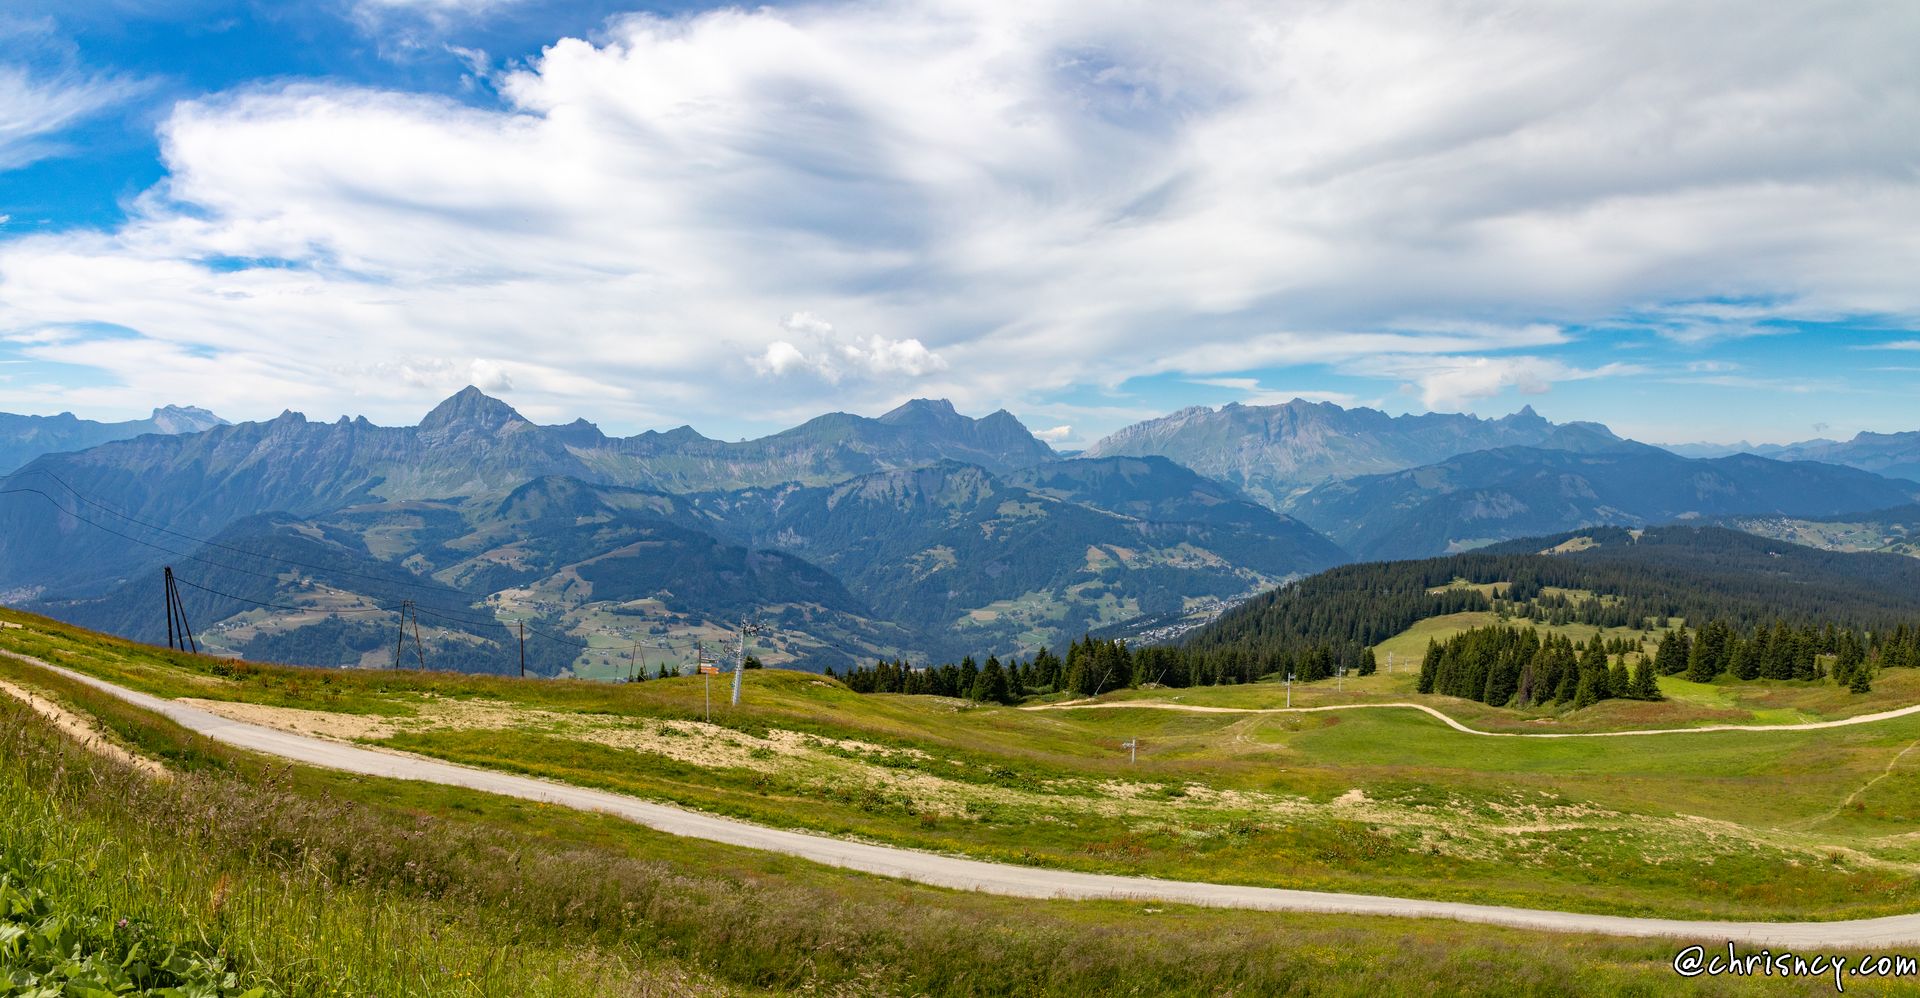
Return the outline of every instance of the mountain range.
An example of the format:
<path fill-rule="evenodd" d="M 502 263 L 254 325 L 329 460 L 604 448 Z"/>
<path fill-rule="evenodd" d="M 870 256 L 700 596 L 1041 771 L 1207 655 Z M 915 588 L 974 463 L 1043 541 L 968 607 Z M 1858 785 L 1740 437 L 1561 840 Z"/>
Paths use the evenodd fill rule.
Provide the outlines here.
<path fill-rule="evenodd" d="M 13 471 L 43 454 L 82 450 L 105 443 L 150 434 L 165 435 L 195 433 L 228 422 L 209 411 L 198 407 L 170 405 L 154 409 L 147 419 L 116 422 L 101 422 L 77 417 L 69 411 L 50 416 L 21 415 L 0 412 L 0 473 Z"/>
<path fill-rule="evenodd" d="M 1426 556 L 1593 525 L 1826 516 L 1915 502 L 1920 486 L 1833 464 L 1742 455 L 1697 460 L 1619 438 L 1598 423 L 1551 423 L 1529 408 L 1496 420 L 1449 413 L 1407 417 L 1322 403 L 1192 409 L 1120 431 L 1072 459 L 1056 453 L 1004 410 L 975 420 L 944 401 L 914 400 L 876 418 L 833 412 L 763 439 L 726 443 L 685 428 L 610 438 L 589 422 L 537 425 L 502 401 L 469 387 L 438 405 L 415 426 L 381 427 L 359 418 L 315 423 L 301 415 L 114 440 L 81 451 L 44 453 L 17 472 L 0 504 L 0 595 L 90 625 L 147 638 L 163 636 L 152 596 L 159 566 L 173 564 L 208 641 L 221 651 L 319 664 L 391 664 L 398 604 L 413 599 L 424 624 L 421 654 L 480 670 L 506 668 L 509 619 L 531 626 L 530 667 L 553 674 L 614 675 L 643 652 L 691 661 L 693 641 L 719 641 L 740 617 L 757 616 L 775 625 L 761 656 L 771 663 L 842 666 L 857 658 L 1023 652 L 1085 634 L 1168 633 L 1206 621 L 1246 594 L 1347 561 Z"/>
<path fill-rule="evenodd" d="M 1555 424 L 1539 416 L 1530 406 L 1504 418 L 1488 419 L 1454 413 L 1391 416 L 1378 410 L 1296 400 L 1280 405 L 1253 406 L 1231 403 L 1219 408 L 1195 407 L 1126 427 L 1090 445 L 1085 457 L 1161 455 L 1205 475 L 1235 484 L 1254 497 L 1278 509 L 1307 488 L 1331 480 L 1398 471 L 1441 461 L 1463 453 L 1512 446 L 1577 449 L 1619 439 L 1603 426 L 1593 423 Z"/>
<path fill-rule="evenodd" d="M 1464 454 L 1430 465 L 1384 475 L 1363 476 L 1316 487 L 1289 504 L 1289 510 L 1363 560 L 1418 558 L 1467 549 L 1504 539 L 1534 536 L 1590 526 L 1660 524 L 1735 513 L 1822 515 L 1908 503 L 1920 495 L 1920 486 L 1837 465 L 1772 460 L 1751 455 L 1689 460 L 1652 446 L 1624 441 L 1579 451 L 1512 446 Z"/>
<path fill-rule="evenodd" d="M 1148 615 L 1177 617 L 1342 561 L 1345 553 L 1307 526 L 1164 459 L 1060 460 L 1008 414 L 969 419 L 944 402 L 913 401 L 876 420 L 836 413 L 762 440 L 727 445 L 690 432 L 612 439 L 582 425 L 543 427 L 472 388 L 435 407 L 416 427 L 378 427 L 360 419 L 315 424 L 294 413 L 175 438 L 143 437 L 73 454 L 46 455 L 22 471 L 46 493 L 0 504 L 0 585 L 80 622 L 152 638 L 151 574 L 168 561 L 199 587 L 192 600 L 216 645 L 233 651 L 317 654 L 357 663 L 388 643 L 347 618 L 409 597 L 406 578 L 438 590 L 417 600 L 447 616 L 435 638 L 444 653 L 501 641 L 496 613 L 605 648 L 607 634 L 644 635 L 663 641 L 719 637 L 722 625 L 758 613 L 782 633 L 771 660 L 846 666 L 851 656 L 1017 650 Z"/>
<path fill-rule="evenodd" d="M 1742 453 L 1793 461 L 1815 461 L 1852 467 L 1889 477 L 1920 482 L 1920 431 L 1881 433 L 1862 431 L 1846 442 L 1820 438 L 1789 444 L 1750 444 L 1744 442 L 1732 445 L 1700 444 L 1669 445 L 1666 449 L 1688 457 L 1714 457 Z"/>

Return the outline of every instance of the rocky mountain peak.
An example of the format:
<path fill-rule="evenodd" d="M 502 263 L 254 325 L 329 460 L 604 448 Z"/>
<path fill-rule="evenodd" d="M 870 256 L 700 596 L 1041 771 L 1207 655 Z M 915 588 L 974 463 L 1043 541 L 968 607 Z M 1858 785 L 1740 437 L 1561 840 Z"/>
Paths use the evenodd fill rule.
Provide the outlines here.
<path fill-rule="evenodd" d="M 964 419 L 948 399 L 913 399 L 878 417 L 881 422 L 897 425 L 927 425 L 956 422 Z"/>
<path fill-rule="evenodd" d="M 201 407 L 193 406 L 166 405 L 152 410 L 150 419 L 157 431 L 170 434 L 198 432 L 217 426 L 228 425 L 228 421 Z"/>
<path fill-rule="evenodd" d="M 512 422 L 527 422 L 525 418 L 504 401 L 489 396 L 476 387 L 470 385 L 441 403 L 426 415 L 418 426 L 421 431 L 436 431 L 462 429 L 495 432 Z"/>

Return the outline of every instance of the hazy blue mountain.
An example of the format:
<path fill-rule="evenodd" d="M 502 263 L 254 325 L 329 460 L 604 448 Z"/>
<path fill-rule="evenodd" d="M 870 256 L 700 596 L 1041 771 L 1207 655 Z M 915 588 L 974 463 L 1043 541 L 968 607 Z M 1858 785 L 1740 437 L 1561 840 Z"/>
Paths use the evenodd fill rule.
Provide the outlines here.
<path fill-rule="evenodd" d="M 105 443 L 149 434 L 175 434 L 192 433 L 225 424 L 225 420 L 199 407 L 167 405 L 153 410 L 150 418 L 118 422 L 102 422 L 78 418 L 68 411 L 52 416 L 19 415 L 0 412 L 0 473 L 15 470 L 43 454 L 82 450 Z"/>
<path fill-rule="evenodd" d="M 999 477 L 977 467 L 948 462 L 920 469 L 880 473 L 832 486 L 754 490 L 696 497 L 700 507 L 750 543 L 791 551 L 834 572 L 882 615 L 924 634 L 931 646 L 959 651 L 995 651 L 1057 643 L 1080 633 L 1147 617 L 1173 616 L 1346 560 L 1344 553 L 1310 528 L 1161 458 L 1060 461 Z"/>
<path fill-rule="evenodd" d="M 1028 472 L 1032 486 L 1011 484 L 976 466 L 947 462 L 920 469 L 882 472 L 830 486 L 796 486 L 683 496 L 544 476 L 507 491 L 448 500 L 373 500 L 308 517 L 274 514 L 241 519 L 175 565 L 182 578 L 225 595 L 189 588 L 189 610 L 210 644 L 222 650 L 323 664 L 388 663 L 395 613 L 361 613 L 411 598 L 421 605 L 433 661 L 495 672 L 505 654 L 496 613 L 514 620 L 532 614 L 540 635 L 537 671 L 590 673 L 618 663 L 617 644 L 710 640 L 743 616 L 771 624 L 764 660 L 816 667 L 887 655 L 938 656 L 1027 650 L 1144 617 L 1173 617 L 1346 560 L 1343 552 L 1309 528 L 1160 458 L 1064 461 Z M 151 639 L 162 635 L 152 596 L 162 554 L 147 551 L 129 563 L 132 575 L 99 598 L 51 601 L 46 610 L 87 624 Z M 597 644 L 586 652 L 544 635 Z"/>
<path fill-rule="evenodd" d="M 1751 444 L 1744 441 L 1734 444 L 1669 444 L 1666 449 L 1687 457 L 1710 457 L 1744 453 L 1784 460 L 1811 461 L 1847 466 L 1876 473 L 1888 477 L 1920 482 L 1920 430 L 1890 433 L 1861 432 L 1849 440 L 1843 441 L 1819 438 L 1788 444 Z"/>
<path fill-rule="evenodd" d="M 1920 430 L 1891 433 L 1861 432 L 1848 441 L 1813 440 L 1785 446 L 1774 454 L 1782 459 L 1814 461 L 1843 465 L 1873 472 L 1884 476 L 1920 482 Z"/>
<path fill-rule="evenodd" d="M 1574 449 L 1615 444 L 1619 439 L 1603 426 L 1591 423 L 1553 424 L 1529 408 L 1494 420 L 1463 414 L 1388 415 L 1378 410 L 1295 400 L 1282 405 L 1195 407 L 1121 429 L 1086 449 L 1086 457 L 1158 455 L 1208 476 L 1232 483 L 1266 504 L 1282 508 L 1288 498 L 1320 482 L 1395 471 L 1430 464 L 1458 454 L 1504 446 L 1533 446 Z"/>
<path fill-rule="evenodd" d="M 611 439 L 583 421 L 557 427 L 536 425 L 504 403 L 470 387 L 439 404 L 415 427 L 380 427 L 360 418 L 319 424 L 291 411 L 271 421 L 241 423 L 178 436 L 141 436 L 76 453 L 44 455 L 31 466 L 53 473 L 80 493 L 122 513 L 201 537 L 241 518 L 273 511 L 305 516 L 380 499 L 450 498 L 502 491 L 546 475 L 671 491 L 706 490 L 801 481 L 812 485 L 954 458 L 1006 470 L 1051 459 L 1051 451 L 1004 411 L 977 420 L 958 414 L 948 402 L 913 401 L 877 419 L 833 413 L 761 440 L 731 443 L 710 440 L 688 429 Z M 126 541 L 76 521 L 34 496 L 10 496 L 0 501 L 0 590 L 35 586 L 69 594 L 104 591 L 124 575 Z M 60 503 L 85 516 L 81 500 L 49 485 Z"/>
<path fill-rule="evenodd" d="M 959 414 L 948 401 L 917 399 L 876 418 L 833 412 L 768 437 L 732 443 L 705 438 L 688 427 L 624 438 L 607 438 L 591 425 L 577 422 L 566 427 L 568 447 L 591 467 L 595 479 L 678 492 L 741 488 L 795 482 L 811 485 L 826 484 L 877 471 L 916 467 L 947 460 L 977 465 L 997 473 L 1055 459 L 1054 452 L 1004 409 L 978 419 Z"/>
<path fill-rule="evenodd" d="M 659 645 L 675 644 L 683 654 L 703 635 L 710 643 L 745 616 L 761 619 L 776 631 L 758 650 L 765 661 L 816 668 L 909 651 L 906 632 L 878 619 L 831 574 L 790 553 L 747 549 L 701 529 L 704 519 L 674 496 L 547 476 L 496 495 L 453 501 L 376 501 L 306 518 L 273 513 L 239 520 L 182 559 L 153 555 L 136 576 L 96 598 L 51 601 L 39 607 L 59 617 L 147 640 L 164 640 L 164 619 L 155 611 L 158 566 L 170 560 L 183 580 L 183 601 L 203 643 L 216 650 L 311 665 L 390 665 L 400 602 L 411 598 L 418 606 L 425 654 L 433 667 L 496 673 L 518 670 L 517 636 L 501 620 L 533 620 L 529 667 L 537 673 L 590 672 L 626 663 L 633 642 L 645 643 L 651 662 L 662 661 Z"/>
<path fill-rule="evenodd" d="M 1770 457 L 1776 456 L 1790 445 L 1768 444 L 1753 444 L 1746 441 L 1730 444 L 1706 443 L 1660 444 L 1661 448 L 1683 457 L 1694 458 L 1714 458 L 1742 454 Z"/>
<path fill-rule="evenodd" d="M 1502 540 L 1605 524 L 1648 524 L 1737 513 L 1829 514 L 1912 502 L 1920 487 L 1857 470 L 1812 462 L 1787 462 L 1747 455 L 1691 460 L 1654 447 L 1624 442 L 1610 449 L 1584 452 L 1515 447 L 1475 452 L 1410 470 L 1328 483 L 1299 497 L 1288 510 L 1363 560 L 1425 557 Z"/>

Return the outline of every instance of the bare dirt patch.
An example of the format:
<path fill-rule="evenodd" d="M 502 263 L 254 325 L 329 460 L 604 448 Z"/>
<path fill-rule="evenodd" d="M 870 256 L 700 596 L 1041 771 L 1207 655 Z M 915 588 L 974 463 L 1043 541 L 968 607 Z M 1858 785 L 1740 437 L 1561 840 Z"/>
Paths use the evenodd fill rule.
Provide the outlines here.
<path fill-rule="evenodd" d="M 6 681 L 0 681 L 0 691 L 21 701 L 37 713 L 46 718 L 60 731 L 79 742 L 83 747 L 111 761 L 128 766 L 155 778 L 170 779 L 168 771 L 156 761 L 136 754 L 109 740 L 104 732 L 90 720 L 65 709 L 58 704 L 33 691 Z"/>

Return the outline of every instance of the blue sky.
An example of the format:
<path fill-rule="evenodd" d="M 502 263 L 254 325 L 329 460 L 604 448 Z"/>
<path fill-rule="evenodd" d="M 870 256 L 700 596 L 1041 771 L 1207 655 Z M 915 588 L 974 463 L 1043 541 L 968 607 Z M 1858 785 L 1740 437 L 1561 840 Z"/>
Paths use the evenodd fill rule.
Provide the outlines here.
<path fill-rule="evenodd" d="M 25 0 L 0 16 L 0 410 L 124 418 L 165 402 L 203 404 L 231 418 L 268 418 L 283 408 L 404 423 L 470 381 L 545 420 L 587 415 L 615 433 L 689 423 L 720 437 L 761 434 L 830 408 L 875 413 L 912 396 L 946 396 L 975 414 L 1004 407 L 1066 447 L 1184 405 L 1317 399 L 1403 411 L 1507 412 L 1529 403 L 1554 420 L 1597 419 L 1646 441 L 1777 441 L 1920 428 L 1920 68 L 1902 43 L 1920 32 L 1920 7 L 1890 2 L 1811 14 L 1731 3 L 1582 5 L 1550 11 L 1499 4 L 1123 4 L 949 0 L 731 8 L 537 0 L 320 0 L 312 4 Z"/>

